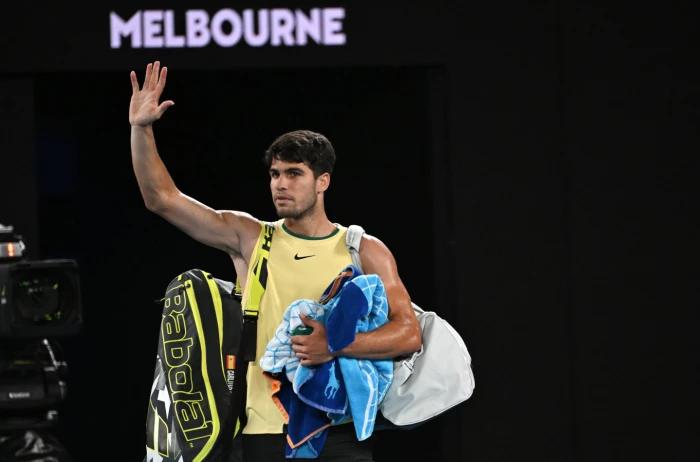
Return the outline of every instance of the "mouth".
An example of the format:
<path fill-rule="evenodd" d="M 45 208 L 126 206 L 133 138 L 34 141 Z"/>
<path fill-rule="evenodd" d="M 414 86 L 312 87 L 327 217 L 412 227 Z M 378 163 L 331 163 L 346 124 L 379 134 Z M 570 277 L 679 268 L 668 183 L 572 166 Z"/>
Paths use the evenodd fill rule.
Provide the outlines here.
<path fill-rule="evenodd" d="M 291 202 L 293 199 L 291 197 L 285 196 L 278 196 L 274 198 L 274 200 L 276 203 L 285 202 Z"/>

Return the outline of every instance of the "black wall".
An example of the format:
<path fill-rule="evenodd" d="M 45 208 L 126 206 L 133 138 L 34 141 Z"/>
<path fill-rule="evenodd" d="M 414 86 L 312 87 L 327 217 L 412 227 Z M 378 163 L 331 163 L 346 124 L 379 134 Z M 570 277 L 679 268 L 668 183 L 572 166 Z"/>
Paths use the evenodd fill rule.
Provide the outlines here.
<path fill-rule="evenodd" d="M 328 201 L 331 218 L 345 224 L 356 222 L 384 240 L 396 255 L 400 272 L 415 300 L 437 310 L 462 333 L 473 356 L 477 387 L 471 400 L 426 426 L 408 433 L 378 435 L 378 461 L 400 456 L 404 460 L 544 461 L 698 460 L 698 359 L 696 266 L 695 181 L 698 171 L 698 76 L 693 66 L 696 18 L 687 7 L 595 6 L 560 1 L 524 4 L 440 4 L 400 7 L 392 2 L 354 12 L 350 24 L 356 41 L 333 58 L 330 51 L 263 51 L 268 61 L 241 50 L 240 61 L 221 59 L 222 50 L 203 50 L 201 55 L 164 53 L 171 71 L 166 92 L 177 103 L 155 127 L 161 152 L 180 188 L 213 207 L 243 209 L 263 219 L 274 218 L 260 156 L 272 139 L 283 131 L 305 126 L 328 134 L 340 156 Z M 86 329 L 65 344 L 72 370 L 60 434 L 79 461 L 108 449 L 114 459 L 139 458 L 143 452 L 143 421 L 159 315 L 153 303 L 173 274 L 197 265 L 227 278 L 234 277 L 227 256 L 195 243 L 144 209 L 130 167 L 127 124 L 128 72 L 160 54 L 152 51 L 94 54 L 59 46 L 49 67 L 13 46 L 8 55 L 21 69 L 2 66 L 1 96 L 25 103 L 20 117 L 3 103 L 1 117 L 15 128 L 3 130 L 1 184 L 22 186 L 23 215 L 4 211 L 16 203 L 1 199 L 2 211 L 18 223 L 39 224 L 23 234 L 41 234 L 41 257 L 77 257 L 83 277 Z M 24 169 L 21 182 L 6 165 Z M 42 53 L 31 40 L 26 49 Z"/>
<path fill-rule="evenodd" d="M 37 193 L 34 128 L 34 89 L 32 80 L 17 78 L 5 78 L 0 86 L 0 150 L 2 163 L 0 181 L 0 224 L 14 227 L 16 233 L 20 233 L 25 243 L 38 244 Z M 30 247 L 26 249 L 27 256 L 36 258 L 38 254 L 36 247 Z"/>
<path fill-rule="evenodd" d="M 562 17 L 570 26 L 563 32 L 564 55 L 561 63 L 564 85 L 563 112 L 564 127 L 563 142 L 569 165 L 568 225 L 571 247 L 571 303 L 573 338 L 573 390 L 577 428 L 575 448 L 586 459 L 639 459 L 694 460 L 700 455 L 696 440 L 698 404 L 690 389 L 698 383 L 697 338 L 690 329 L 697 324 L 697 290 L 692 282 L 697 254 L 692 237 L 698 228 L 689 221 L 696 214 L 697 138 L 698 79 L 689 61 L 691 43 L 697 42 L 697 32 L 689 25 L 697 19 L 683 4 L 672 9 L 645 7 L 580 7 L 562 6 Z"/>

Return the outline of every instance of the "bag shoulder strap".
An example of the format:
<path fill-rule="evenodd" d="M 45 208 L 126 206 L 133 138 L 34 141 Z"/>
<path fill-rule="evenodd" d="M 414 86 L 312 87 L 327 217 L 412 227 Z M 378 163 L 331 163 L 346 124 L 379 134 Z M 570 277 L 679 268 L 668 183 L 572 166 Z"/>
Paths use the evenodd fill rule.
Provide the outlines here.
<path fill-rule="evenodd" d="M 361 226 L 357 225 L 350 225 L 347 230 L 346 237 L 346 245 L 351 255 L 353 265 L 363 272 L 363 270 L 359 253 L 362 237 L 365 232 Z M 422 308 L 413 302 L 411 302 L 413 309 L 416 313 L 418 315 L 425 312 Z"/>
<path fill-rule="evenodd" d="M 262 222 L 262 228 L 253 254 L 250 259 L 251 265 L 246 283 L 246 294 L 245 305 L 242 307 L 243 311 L 242 354 L 243 362 L 255 361 L 256 351 L 257 323 L 259 313 L 261 300 L 265 292 L 268 275 L 267 267 L 273 234 L 275 229 L 273 225 L 266 222 Z"/>
<path fill-rule="evenodd" d="M 246 283 L 246 290 L 247 296 L 244 308 L 244 313 L 255 316 L 257 318 L 262 297 L 266 288 L 268 274 L 267 267 L 273 235 L 275 229 L 273 225 L 266 222 L 262 222 L 262 228 L 254 252 L 251 256 L 252 271 L 249 271 L 249 277 Z"/>
<path fill-rule="evenodd" d="M 353 264 L 356 267 L 361 271 L 363 271 L 360 257 L 359 253 L 362 237 L 365 232 L 361 226 L 357 225 L 351 225 L 347 228 L 346 235 L 346 245 L 351 256 Z"/>

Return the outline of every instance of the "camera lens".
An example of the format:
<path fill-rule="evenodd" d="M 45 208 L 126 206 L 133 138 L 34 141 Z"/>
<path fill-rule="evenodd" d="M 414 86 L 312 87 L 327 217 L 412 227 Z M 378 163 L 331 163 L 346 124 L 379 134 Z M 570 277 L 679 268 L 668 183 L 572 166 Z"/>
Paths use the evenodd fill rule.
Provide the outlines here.
<path fill-rule="evenodd" d="M 60 321 L 64 315 L 63 310 L 66 299 L 71 298 L 65 287 L 69 287 L 59 273 L 49 271 L 34 270 L 23 272 L 22 277 L 17 279 L 14 290 L 17 313 L 25 320 L 37 325 Z"/>

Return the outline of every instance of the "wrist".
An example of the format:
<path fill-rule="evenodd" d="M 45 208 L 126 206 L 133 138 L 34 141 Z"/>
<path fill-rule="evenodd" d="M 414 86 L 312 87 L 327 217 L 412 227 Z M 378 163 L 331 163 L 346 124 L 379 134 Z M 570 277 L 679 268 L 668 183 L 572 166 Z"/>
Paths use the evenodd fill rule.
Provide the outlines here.
<path fill-rule="evenodd" d="M 131 131 L 132 135 L 144 135 L 151 136 L 153 135 L 153 131 L 152 124 L 142 125 L 135 124 L 131 124 Z"/>
<path fill-rule="evenodd" d="M 346 346 L 346 347 L 339 349 L 340 350 L 331 351 L 329 346 L 329 352 L 332 357 L 337 358 L 335 357 L 352 356 L 350 355 L 349 355 L 352 343 L 351 344 Z"/>

